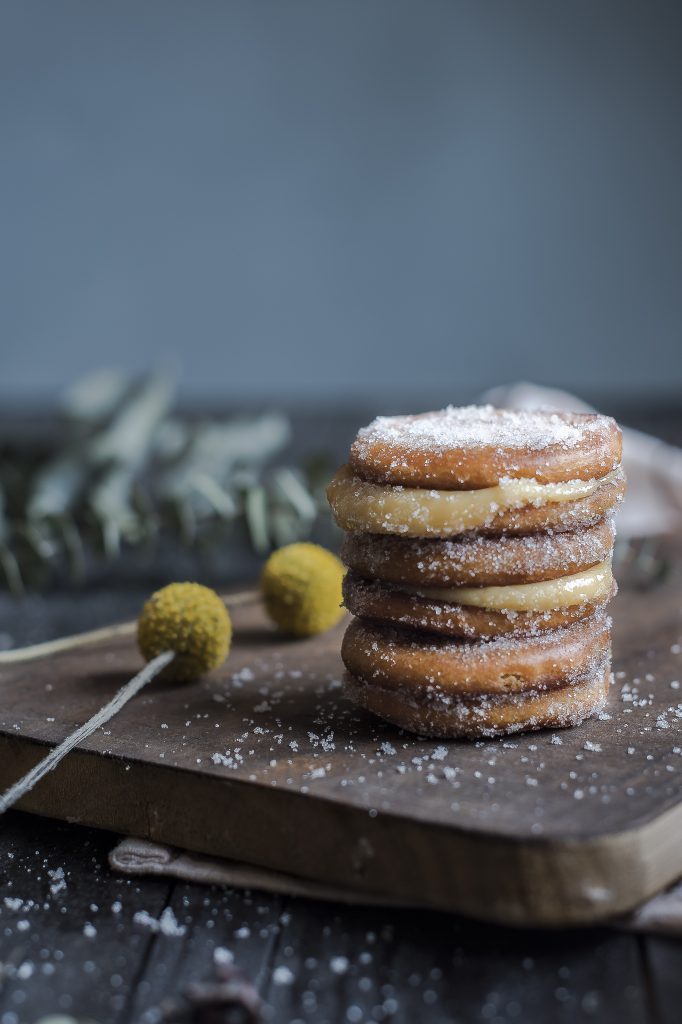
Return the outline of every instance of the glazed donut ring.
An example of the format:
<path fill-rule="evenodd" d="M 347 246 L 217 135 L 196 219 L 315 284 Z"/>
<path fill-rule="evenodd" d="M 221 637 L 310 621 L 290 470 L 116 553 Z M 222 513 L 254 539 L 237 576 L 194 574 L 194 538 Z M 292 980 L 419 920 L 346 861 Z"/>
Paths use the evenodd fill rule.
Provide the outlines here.
<path fill-rule="evenodd" d="M 343 466 L 328 486 L 327 496 L 337 523 L 345 531 L 409 537 L 446 539 L 473 531 L 486 535 L 525 534 L 543 530 L 571 530 L 597 522 L 621 500 L 625 491 L 624 475 L 620 467 L 603 480 L 575 480 L 558 484 L 539 485 L 533 480 L 513 480 L 496 487 L 469 491 L 446 491 L 379 485 L 354 476 L 350 466 Z"/>
<path fill-rule="evenodd" d="M 344 606 L 354 615 L 379 622 L 446 636 L 468 639 L 488 639 L 498 636 L 517 636 L 545 632 L 566 626 L 592 615 L 612 598 L 616 591 L 616 585 L 612 582 L 606 595 L 599 599 L 587 600 L 575 605 L 542 611 L 506 611 L 451 603 L 411 593 L 380 581 L 367 581 L 348 572 L 343 583 Z"/>
<path fill-rule="evenodd" d="M 355 677 L 386 690 L 396 690 L 414 696 L 447 698 L 516 693 L 557 688 L 571 684 L 587 675 L 593 675 L 610 650 L 610 621 L 602 612 L 561 629 L 522 638 L 501 637 L 485 642 L 455 641 L 375 624 L 358 619 L 351 621 L 343 638 L 341 654 L 346 669 Z"/>
<path fill-rule="evenodd" d="M 359 432 L 351 448 L 350 464 L 357 475 L 369 481 L 386 484 L 443 489 L 475 489 L 495 486 L 501 478 L 532 478 L 541 483 L 554 483 L 579 479 L 588 480 L 605 476 L 620 464 L 622 444 L 621 431 L 613 419 L 595 414 L 502 410 L 487 406 L 468 406 L 411 416 L 379 417 Z"/>
<path fill-rule="evenodd" d="M 454 540 L 416 539 L 354 532 L 345 534 L 340 556 L 346 565 L 361 577 L 414 586 L 502 585 L 551 579 L 564 574 L 581 571 L 608 559 L 612 552 L 615 533 L 614 518 L 608 517 L 583 530 L 525 536 L 502 536 L 495 539 L 477 535 L 465 535 Z"/>
<path fill-rule="evenodd" d="M 364 682 L 347 673 L 344 680 L 346 695 L 357 704 L 398 727 L 420 735 L 436 738 L 486 738 L 545 728 L 564 728 L 576 725 L 602 710 L 607 697 L 610 680 L 610 669 L 607 657 L 593 672 L 572 685 L 550 690 L 537 690 L 521 695 L 492 698 L 486 696 L 465 700 L 419 702 L 418 695 L 389 690 Z"/>

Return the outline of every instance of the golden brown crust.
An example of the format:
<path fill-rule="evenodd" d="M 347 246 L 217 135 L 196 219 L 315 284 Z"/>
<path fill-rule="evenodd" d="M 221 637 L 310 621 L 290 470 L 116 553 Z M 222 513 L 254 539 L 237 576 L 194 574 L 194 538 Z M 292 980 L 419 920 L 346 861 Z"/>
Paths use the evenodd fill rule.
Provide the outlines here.
<path fill-rule="evenodd" d="M 418 703 L 410 696 L 398 691 L 385 689 L 358 679 L 348 673 L 345 678 L 345 693 L 356 703 L 400 728 L 425 736 L 436 738 L 485 738 L 545 728 L 557 729 L 576 725 L 600 711 L 606 702 L 610 680 L 610 667 L 606 660 L 595 672 L 570 686 L 541 691 L 533 691 L 521 697 L 517 695 L 496 700 L 484 697 L 447 703 L 439 702 Z"/>
<path fill-rule="evenodd" d="M 414 586 L 501 585 L 542 581 L 581 571 L 608 559 L 612 552 L 615 533 L 613 518 L 605 518 L 590 526 L 578 530 L 520 536 L 486 537 L 474 533 L 450 540 L 410 538 L 354 532 L 345 534 L 341 552 L 343 562 L 361 577 Z"/>
<path fill-rule="evenodd" d="M 345 531 L 423 539 L 450 539 L 458 537 L 515 535 L 521 536 L 543 531 L 572 531 L 596 524 L 620 503 L 625 493 L 625 476 L 620 468 L 608 479 L 597 485 L 589 495 L 578 499 L 538 503 L 503 509 L 493 502 L 485 511 L 476 527 L 452 527 L 461 518 L 461 512 L 452 516 L 448 510 L 435 516 L 425 514 L 419 489 L 405 490 L 367 483 L 354 475 L 350 466 L 344 466 L 337 472 L 327 488 L 327 496 L 337 524 Z M 441 508 L 437 491 L 428 492 L 431 503 Z M 396 508 L 404 505 L 404 511 L 397 513 Z M 474 491 L 472 495 L 483 493 Z"/>
<path fill-rule="evenodd" d="M 615 533 L 610 513 L 625 494 L 625 478 L 620 467 L 622 435 L 613 419 L 596 415 L 504 410 L 471 406 L 415 416 L 380 418 L 358 432 L 348 464 L 336 474 L 327 492 L 337 523 L 347 532 L 342 554 L 350 570 L 344 581 L 344 601 L 354 616 L 341 643 L 349 695 L 358 703 L 398 726 L 432 737 L 477 737 L 576 724 L 603 707 L 610 678 L 610 622 L 603 609 L 615 590 L 609 567 Z"/>
<path fill-rule="evenodd" d="M 449 698 L 488 694 L 507 694 L 570 685 L 587 674 L 592 674 L 610 650 L 610 621 L 604 614 L 598 613 L 589 618 L 551 632 L 518 638 L 501 637 L 488 641 L 451 640 L 355 619 L 349 624 L 343 639 L 341 655 L 345 666 L 352 675 L 387 690 L 399 690 L 421 698 Z"/>
<path fill-rule="evenodd" d="M 343 582 L 344 603 L 352 614 L 379 622 L 446 636 L 468 639 L 489 639 L 500 635 L 515 636 L 542 633 L 566 626 L 592 615 L 612 598 L 616 591 L 615 583 L 607 597 L 600 601 L 587 601 L 578 605 L 542 612 L 507 612 L 454 604 L 405 592 L 394 586 L 377 581 L 368 581 L 348 573 Z"/>
<path fill-rule="evenodd" d="M 541 531 L 571 531 L 595 524 L 622 502 L 626 489 L 625 475 L 619 470 L 614 479 L 603 484 L 589 496 L 575 501 L 534 506 L 505 511 L 496 517 L 494 526 L 477 532 L 490 536 L 501 534 L 521 536 Z"/>
<path fill-rule="evenodd" d="M 613 419 L 595 414 L 497 410 L 487 407 L 466 407 L 412 416 L 380 418 L 359 432 L 351 448 L 350 463 L 357 476 L 376 483 L 442 489 L 478 489 L 496 485 L 501 478 L 533 478 L 541 483 L 554 483 L 578 479 L 587 480 L 605 476 L 621 463 L 622 433 Z"/>

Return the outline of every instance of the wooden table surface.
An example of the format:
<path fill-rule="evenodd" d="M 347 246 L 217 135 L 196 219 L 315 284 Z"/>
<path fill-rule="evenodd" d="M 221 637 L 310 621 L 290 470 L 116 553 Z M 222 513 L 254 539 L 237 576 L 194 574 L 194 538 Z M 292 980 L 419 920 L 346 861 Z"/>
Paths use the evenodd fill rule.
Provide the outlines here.
<path fill-rule="evenodd" d="M 50 1013 L 107 1023 L 161 1021 L 160 1003 L 180 993 L 188 982 L 210 978 L 215 961 L 231 956 L 252 978 L 269 1006 L 268 1019 L 277 1024 L 370 1021 L 553 1024 L 599 1021 L 603 1024 L 679 1024 L 682 1002 L 682 940 L 638 936 L 602 929 L 555 932 L 519 931 L 483 926 L 445 914 L 356 908 L 255 893 L 245 893 L 153 879 L 129 880 L 111 873 L 106 860 L 115 836 L 11 811 L 2 820 L 0 830 L 0 1024 L 29 1024 Z M 18 645 L 126 618 L 136 613 L 149 590 L 148 582 L 134 579 L 83 591 L 61 590 L 16 601 L 0 594 L 0 631 Z M 682 422 L 632 417 L 633 425 L 654 426 L 661 435 L 680 440 Z M 172 927 L 155 931 L 153 926 L 167 906 L 173 911 Z"/>

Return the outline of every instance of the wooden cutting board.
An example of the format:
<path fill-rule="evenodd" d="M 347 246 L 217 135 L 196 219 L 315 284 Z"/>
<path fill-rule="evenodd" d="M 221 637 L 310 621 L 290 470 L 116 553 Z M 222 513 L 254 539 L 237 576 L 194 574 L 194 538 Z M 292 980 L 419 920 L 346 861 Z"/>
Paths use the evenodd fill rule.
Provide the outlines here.
<path fill-rule="evenodd" d="M 104 728 L 66 758 L 20 805 L 27 811 L 134 835 L 281 871 L 344 888 L 507 923 L 553 925 L 597 921 L 631 909 L 682 874 L 682 593 L 675 582 L 646 592 L 623 592 L 614 603 L 616 677 L 606 715 L 577 728 L 475 743 L 426 741 L 398 731 L 350 705 L 342 695 L 339 647 L 343 627 L 310 641 L 283 641 L 268 626 L 256 597 L 234 608 L 235 642 L 226 666 L 208 678 L 187 685 L 153 683 Z M 0 667 L 0 787 L 4 789 L 109 698 L 142 664 L 131 635 L 124 635 Z"/>

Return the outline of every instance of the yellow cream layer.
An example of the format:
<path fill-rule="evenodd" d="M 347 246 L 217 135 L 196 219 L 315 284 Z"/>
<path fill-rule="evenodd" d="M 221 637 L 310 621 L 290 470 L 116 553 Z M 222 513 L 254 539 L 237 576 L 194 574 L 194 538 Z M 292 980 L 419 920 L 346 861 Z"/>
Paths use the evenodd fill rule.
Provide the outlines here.
<path fill-rule="evenodd" d="M 497 515 L 511 509 L 572 501 L 588 497 L 601 487 L 615 479 L 618 471 L 614 471 L 599 479 L 577 480 L 557 483 L 541 484 L 534 479 L 502 479 L 497 486 L 467 491 L 426 489 L 374 484 L 356 477 L 348 466 L 344 466 L 333 479 L 327 492 L 337 523 L 344 530 L 418 537 L 448 537 L 470 530 L 493 525 Z"/>
<path fill-rule="evenodd" d="M 611 594 L 613 582 L 610 560 L 579 573 L 541 582 L 501 586 L 444 588 L 420 588 L 401 586 L 401 590 L 438 601 L 493 610 L 541 612 L 550 611 L 605 599 Z"/>

